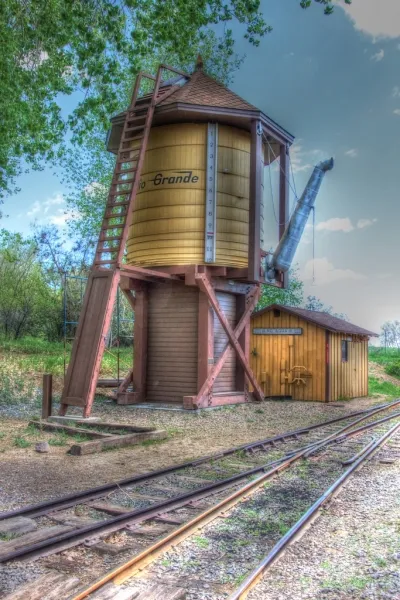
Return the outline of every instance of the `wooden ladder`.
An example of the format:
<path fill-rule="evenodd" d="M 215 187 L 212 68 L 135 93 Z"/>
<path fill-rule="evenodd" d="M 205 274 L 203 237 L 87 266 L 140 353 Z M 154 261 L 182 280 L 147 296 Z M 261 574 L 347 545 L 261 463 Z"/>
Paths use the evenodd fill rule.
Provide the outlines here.
<path fill-rule="evenodd" d="M 130 105 L 127 111 L 116 161 L 92 268 L 89 276 L 61 399 L 60 415 L 65 415 L 69 405 L 83 407 L 83 416 L 89 416 L 94 398 L 96 387 L 107 336 L 110 326 L 115 299 L 120 278 L 120 269 L 131 222 L 147 145 L 156 105 L 177 89 L 174 83 L 161 86 L 163 69 L 187 77 L 187 75 L 168 66 L 160 65 L 155 77 L 145 73 L 139 73 L 134 86 Z M 140 88 L 144 79 L 153 81 L 153 92 L 139 97 Z"/>

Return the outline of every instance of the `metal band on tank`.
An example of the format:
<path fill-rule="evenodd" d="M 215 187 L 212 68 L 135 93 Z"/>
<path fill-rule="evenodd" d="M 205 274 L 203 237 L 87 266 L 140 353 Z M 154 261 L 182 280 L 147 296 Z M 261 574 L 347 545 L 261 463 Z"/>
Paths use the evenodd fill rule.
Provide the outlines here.
<path fill-rule="evenodd" d="M 216 215 L 217 185 L 217 165 L 218 143 L 218 125 L 215 123 L 208 123 L 206 151 L 206 190 L 205 213 L 205 254 L 204 259 L 205 263 L 214 263 L 216 259 Z"/>

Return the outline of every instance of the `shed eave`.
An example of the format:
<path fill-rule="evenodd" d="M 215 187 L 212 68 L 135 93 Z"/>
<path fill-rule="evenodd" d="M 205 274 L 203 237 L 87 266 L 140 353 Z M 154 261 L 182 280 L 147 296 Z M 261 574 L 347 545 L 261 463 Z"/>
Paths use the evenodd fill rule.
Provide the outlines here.
<path fill-rule="evenodd" d="M 261 315 L 274 309 L 278 309 L 311 323 L 320 328 L 333 333 L 340 333 L 346 335 L 357 335 L 367 337 L 379 337 L 379 334 L 374 333 L 359 327 L 354 325 L 354 327 L 361 330 L 359 332 L 355 331 L 348 331 L 344 329 L 337 329 L 325 324 L 319 323 L 314 319 L 310 318 L 303 314 L 299 314 L 296 310 L 291 310 L 290 307 L 285 306 L 277 304 L 272 304 L 258 311 L 253 313 L 251 318 L 253 319 Z M 314 311 L 308 311 L 311 313 Z"/>

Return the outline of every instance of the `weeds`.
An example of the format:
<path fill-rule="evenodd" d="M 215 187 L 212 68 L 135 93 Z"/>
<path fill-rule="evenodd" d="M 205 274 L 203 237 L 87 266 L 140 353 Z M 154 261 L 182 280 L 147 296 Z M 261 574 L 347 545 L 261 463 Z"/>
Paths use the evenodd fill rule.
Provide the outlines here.
<path fill-rule="evenodd" d="M 32 445 L 30 441 L 26 440 L 25 438 L 20 436 L 16 436 L 14 439 L 13 445 L 19 448 L 27 448 L 31 446 Z"/>
<path fill-rule="evenodd" d="M 199 548 L 203 548 L 204 549 L 209 547 L 210 543 L 208 539 L 199 536 L 195 536 L 193 539 L 193 540 Z"/>

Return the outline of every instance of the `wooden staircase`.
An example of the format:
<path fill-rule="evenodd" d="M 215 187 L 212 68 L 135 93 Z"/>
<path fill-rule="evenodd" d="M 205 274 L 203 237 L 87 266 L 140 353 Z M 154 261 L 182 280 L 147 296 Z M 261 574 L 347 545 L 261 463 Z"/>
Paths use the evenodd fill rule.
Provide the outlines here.
<path fill-rule="evenodd" d="M 182 76 L 189 77 L 183 73 L 165 65 L 160 65 L 155 77 L 145 73 L 139 73 L 134 86 L 131 102 L 127 111 L 113 175 L 93 264 L 88 280 L 76 334 L 61 399 L 60 415 L 65 415 L 69 405 L 83 407 L 83 416 L 89 416 L 92 405 L 108 332 L 110 326 L 124 252 L 129 229 L 131 222 L 142 169 L 155 108 L 158 103 L 177 89 L 174 83 L 162 85 L 162 76 L 164 69 Z M 143 96 L 138 96 L 144 79 L 153 81 L 152 92 Z"/>

